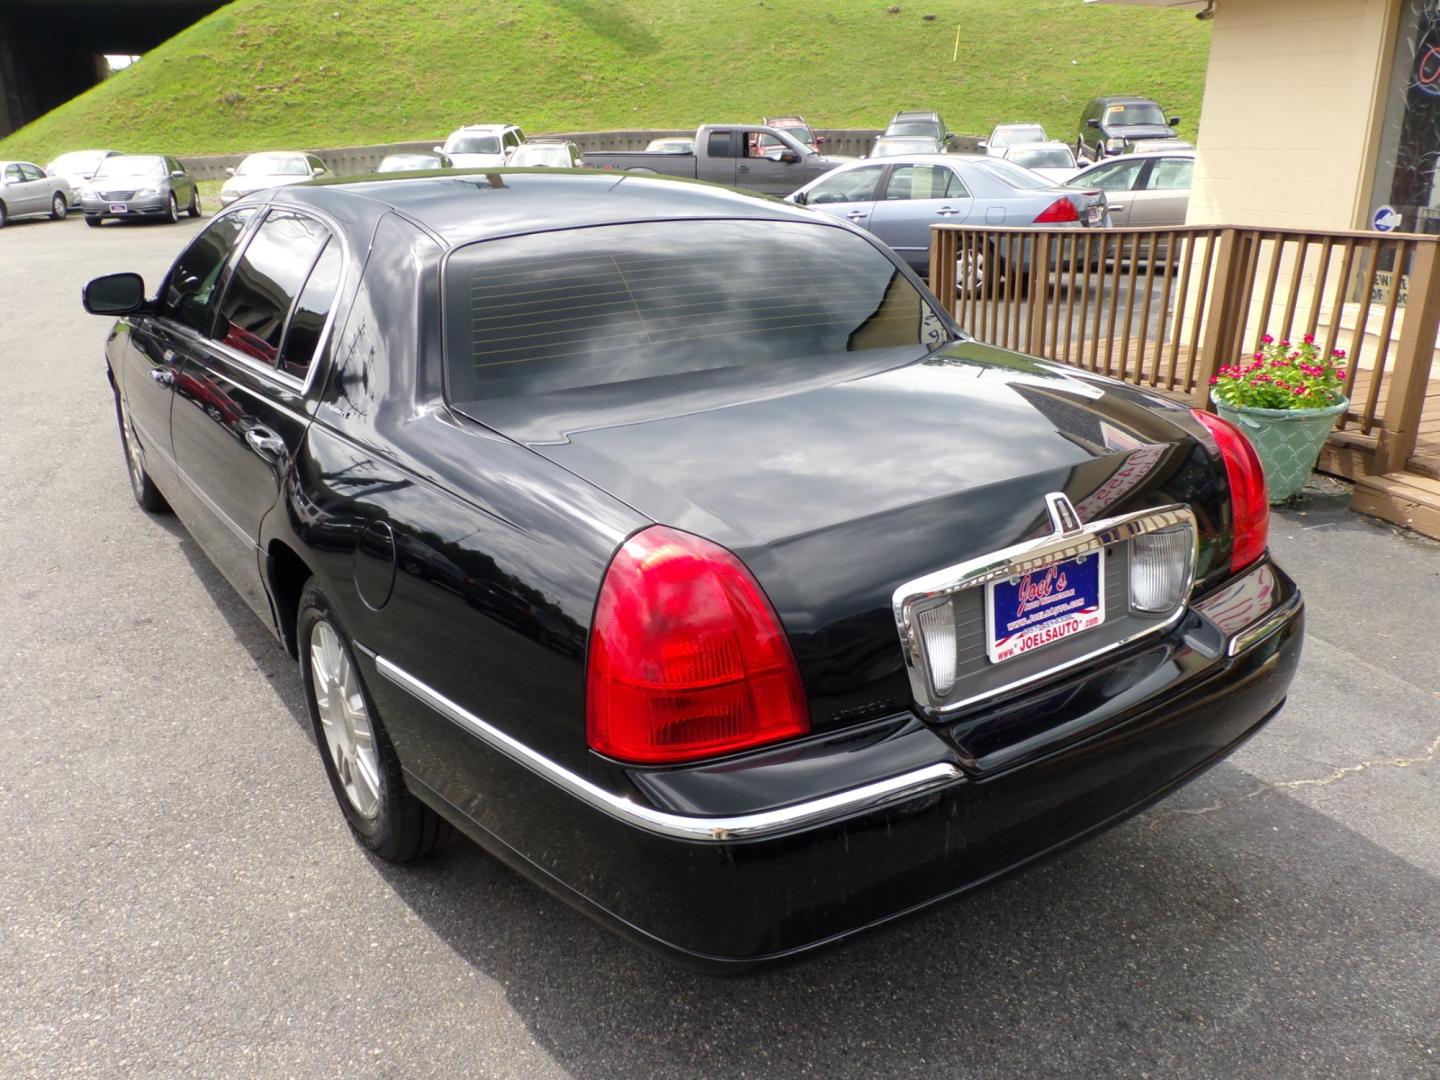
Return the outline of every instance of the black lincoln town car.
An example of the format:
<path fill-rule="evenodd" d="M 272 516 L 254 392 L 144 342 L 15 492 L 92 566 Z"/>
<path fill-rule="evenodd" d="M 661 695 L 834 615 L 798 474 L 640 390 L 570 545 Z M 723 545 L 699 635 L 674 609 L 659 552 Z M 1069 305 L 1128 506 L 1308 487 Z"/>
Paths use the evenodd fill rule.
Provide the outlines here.
<path fill-rule="evenodd" d="M 181 255 L 151 298 L 136 275 L 107 275 L 86 286 L 87 311 L 120 316 L 104 350 L 132 489 L 146 511 L 172 509 L 252 608 L 297 658 L 324 766 L 353 833 L 384 859 L 417 858 L 457 830 L 548 889 L 644 943 L 698 966 L 729 971 L 833 942 L 1012 872 L 1135 813 L 1230 753 L 1280 709 L 1300 655 L 1303 615 L 1298 589 L 1268 555 L 1264 480 L 1248 442 L 1225 422 L 1127 386 L 969 340 L 902 262 L 865 232 L 805 209 L 706 185 L 636 177 L 499 171 L 286 187 L 221 212 Z"/>

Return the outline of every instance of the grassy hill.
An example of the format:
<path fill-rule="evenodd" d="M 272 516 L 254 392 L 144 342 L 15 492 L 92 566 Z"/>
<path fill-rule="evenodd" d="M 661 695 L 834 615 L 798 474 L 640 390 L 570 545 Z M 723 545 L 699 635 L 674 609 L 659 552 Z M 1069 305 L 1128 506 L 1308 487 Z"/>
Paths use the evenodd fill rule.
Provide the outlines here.
<path fill-rule="evenodd" d="M 1083 4 L 1081 0 L 901 0 L 894 14 L 883 0 L 411 0 L 235 0 L 99 85 L 0 142 L 0 156 L 45 160 L 64 150 L 97 145 L 188 154 L 429 139 L 467 122 L 514 121 L 531 131 L 688 126 L 701 122 L 756 118 L 769 111 L 799 111 L 817 126 L 880 126 L 897 107 L 937 107 L 957 133 L 982 133 L 1002 120 L 1037 119 L 1056 136 L 1073 140 L 1079 112 L 1088 97 L 1104 92 L 1145 93 L 1184 117 L 1184 133 L 1194 137 L 1210 31 L 1187 13 Z"/>

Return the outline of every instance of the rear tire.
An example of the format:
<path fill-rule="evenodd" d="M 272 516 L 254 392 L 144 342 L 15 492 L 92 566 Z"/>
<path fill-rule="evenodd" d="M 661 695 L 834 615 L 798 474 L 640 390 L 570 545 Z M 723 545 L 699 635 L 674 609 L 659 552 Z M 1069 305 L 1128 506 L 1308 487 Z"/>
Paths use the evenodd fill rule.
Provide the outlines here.
<path fill-rule="evenodd" d="M 125 407 L 117 390 L 115 394 L 115 404 L 122 448 L 131 490 L 137 504 L 148 513 L 157 514 L 169 512 L 171 508 L 144 468 L 143 448 L 134 432 Z"/>
<path fill-rule="evenodd" d="M 296 636 L 305 701 L 323 763 L 341 811 L 356 839 L 381 859 L 399 864 L 427 854 L 453 837 L 452 826 L 406 789 L 400 764 L 364 680 L 349 639 L 328 596 L 312 576 L 304 585 L 298 606 Z"/>
<path fill-rule="evenodd" d="M 52 220 L 63 220 L 67 212 L 67 201 L 62 193 L 56 192 L 52 199 L 50 216 Z"/>
<path fill-rule="evenodd" d="M 0 201 L 0 228 L 2 228 L 8 223 L 8 213 L 4 203 Z"/>
<path fill-rule="evenodd" d="M 198 189 L 192 189 L 192 195 L 189 207 L 187 209 L 188 216 L 192 218 L 198 218 L 202 215 L 198 197 Z"/>
<path fill-rule="evenodd" d="M 169 195 L 166 212 L 166 219 L 171 225 L 179 221 L 179 213 L 178 202 L 173 191 Z"/>

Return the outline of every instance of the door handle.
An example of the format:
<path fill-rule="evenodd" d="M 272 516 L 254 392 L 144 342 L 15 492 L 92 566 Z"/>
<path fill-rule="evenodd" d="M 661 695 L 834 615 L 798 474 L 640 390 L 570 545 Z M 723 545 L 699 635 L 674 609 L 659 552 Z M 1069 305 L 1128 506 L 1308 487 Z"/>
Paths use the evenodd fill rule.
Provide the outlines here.
<path fill-rule="evenodd" d="M 162 352 L 162 360 L 166 363 L 172 363 L 175 358 L 175 350 L 168 348 Z"/>
<path fill-rule="evenodd" d="M 152 369 L 150 373 L 152 379 L 162 386 L 168 387 L 173 386 L 174 378 L 173 373 L 167 370 L 159 369 Z"/>
<path fill-rule="evenodd" d="M 936 211 L 937 216 L 951 216 L 959 214 L 962 211 L 948 207 L 943 207 Z"/>
<path fill-rule="evenodd" d="M 858 221 L 863 219 L 866 215 L 864 211 L 856 210 L 852 210 L 845 215 L 852 221 Z"/>
<path fill-rule="evenodd" d="M 1125 204 L 1110 203 L 1108 207 L 1111 212 L 1123 212 L 1127 208 Z"/>
<path fill-rule="evenodd" d="M 247 443 L 255 450 L 263 455 L 277 458 L 283 455 L 286 449 L 284 441 L 274 433 L 265 428 L 258 427 L 249 429 L 245 435 Z"/>
<path fill-rule="evenodd" d="M 737 171 L 744 172 L 750 171 L 750 167 L 746 164 L 738 164 L 737 167 Z"/>

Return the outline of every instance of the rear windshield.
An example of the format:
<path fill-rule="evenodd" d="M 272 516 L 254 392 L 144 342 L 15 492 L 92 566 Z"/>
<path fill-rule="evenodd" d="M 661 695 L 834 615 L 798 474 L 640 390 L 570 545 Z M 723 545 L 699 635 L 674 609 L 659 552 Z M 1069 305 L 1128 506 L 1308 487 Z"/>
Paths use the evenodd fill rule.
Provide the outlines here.
<path fill-rule="evenodd" d="M 797 222 L 684 221 L 603 226 L 475 243 L 457 250 L 448 261 L 444 284 L 448 391 L 452 402 L 464 403 L 631 383 L 637 396 L 671 391 L 673 381 L 704 372 L 751 370 L 758 374 L 783 363 L 824 364 L 845 354 L 876 349 L 907 349 L 916 357 L 941 343 L 943 327 L 921 295 L 884 255 L 861 237 L 834 227 Z"/>
<path fill-rule="evenodd" d="M 920 121 L 916 122 L 894 122 L 886 130 L 885 135 L 904 136 L 922 136 L 938 138 L 940 133 L 938 124 L 933 121 Z"/>
<path fill-rule="evenodd" d="M 446 143 L 445 150 L 447 154 L 497 154 L 501 152 L 499 138 L 492 136 L 456 136 Z"/>
<path fill-rule="evenodd" d="M 1012 151 L 1006 159 L 1026 168 L 1033 169 L 1043 168 L 1058 169 L 1075 168 L 1074 158 L 1068 148 L 1055 148 L 1053 149 L 1017 149 Z"/>
<path fill-rule="evenodd" d="M 1005 159 L 990 158 L 974 162 L 973 167 L 998 177 L 1002 182 L 1010 187 L 1025 190 L 1037 190 L 1054 186 L 1053 182 Z"/>

